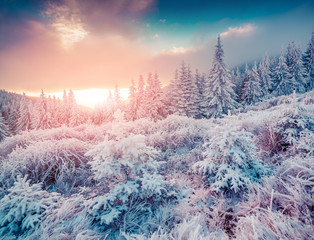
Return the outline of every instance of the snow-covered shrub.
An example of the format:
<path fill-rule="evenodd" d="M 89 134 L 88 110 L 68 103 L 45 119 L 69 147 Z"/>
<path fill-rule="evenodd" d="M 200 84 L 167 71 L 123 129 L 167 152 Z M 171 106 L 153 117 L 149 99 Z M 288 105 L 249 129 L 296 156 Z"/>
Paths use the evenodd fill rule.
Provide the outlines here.
<path fill-rule="evenodd" d="M 48 211 L 56 207 L 58 200 L 60 196 L 55 193 L 49 193 L 43 190 L 41 184 L 36 184 L 30 185 L 30 180 L 27 180 L 27 176 L 24 177 L 18 176 L 16 181 L 13 187 L 9 189 L 7 194 L 0 200 L 0 237 L 9 236 L 11 235 L 16 236 L 24 234 L 27 231 L 35 231 L 37 226 L 43 221 Z"/>
<path fill-rule="evenodd" d="M 143 135 L 131 135 L 118 141 L 105 139 L 103 142 L 95 146 L 92 150 L 88 151 L 85 155 L 93 159 L 88 163 L 92 166 L 92 170 L 94 174 L 94 178 L 99 181 L 106 180 L 119 182 L 122 179 L 128 180 L 137 175 L 152 172 L 156 172 L 159 165 L 158 159 L 159 151 L 152 147 L 148 146 L 145 141 L 146 137 Z"/>
<path fill-rule="evenodd" d="M 64 126 L 57 128 L 40 130 L 24 131 L 17 135 L 11 137 L 7 137 L 4 141 L 0 143 L 0 156 L 4 157 L 11 153 L 15 148 L 20 147 L 25 148 L 29 143 L 36 142 L 40 142 L 48 140 L 54 140 L 77 139 L 85 142 L 98 143 L 104 139 L 104 127 L 96 127 L 98 126 L 84 124 L 74 128 Z"/>
<path fill-rule="evenodd" d="M 40 226 L 42 231 L 38 231 L 38 238 L 50 240 L 63 240 L 71 239 L 92 240 L 101 239 L 102 235 L 101 233 L 97 232 L 92 229 L 92 219 L 89 218 L 87 214 L 87 209 L 84 202 L 83 196 L 78 194 L 74 194 L 69 198 L 63 198 L 57 207 L 49 211 L 45 219 Z"/>
<path fill-rule="evenodd" d="M 237 193 L 241 190 L 246 188 L 249 183 L 260 180 L 258 179 L 267 172 L 267 169 L 258 158 L 258 153 L 253 141 L 251 133 L 244 131 L 226 131 L 221 133 L 221 135 L 215 135 L 203 144 L 204 152 L 204 160 L 194 164 L 193 171 L 204 176 L 210 184 L 212 190 L 219 192 L 222 191 L 226 193 L 231 192 Z"/>
<path fill-rule="evenodd" d="M 261 239 L 265 240 L 272 239 L 299 239 L 301 240 L 312 239 L 314 233 L 313 230 L 313 226 L 310 224 L 305 224 L 297 219 L 292 217 L 288 217 L 282 213 L 277 211 L 273 211 L 269 209 L 261 209 L 255 208 L 247 215 L 239 218 L 236 230 L 236 239 L 242 240 L 250 240 Z"/>
<path fill-rule="evenodd" d="M 24 147 L 18 147 L 9 154 L 6 158 L 1 161 L 0 166 L 1 171 L 0 174 L 0 185 L 3 187 L 7 186 L 14 180 L 17 175 L 21 174 L 22 176 L 29 175 L 29 177 L 33 183 L 43 183 L 45 187 L 51 187 L 61 192 L 65 193 L 73 187 L 80 185 L 86 185 L 87 179 L 91 173 L 90 168 L 87 164 L 89 158 L 83 155 L 88 151 L 90 145 L 77 139 L 63 139 L 61 140 L 50 140 L 35 142 L 30 142 Z"/>
<path fill-rule="evenodd" d="M 130 135 L 129 137 L 119 140 L 107 139 L 88 152 L 86 155 L 94 158 L 90 162 L 95 178 L 105 190 L 98 193 L 96 197 L 92 198 L 87 205 L 91 217 L 102 227 L 103 231 L 108 231 L 110 238 L 115 238 L 118 233 L 120 228 L 125 232 L 136 232 L 140 230 L 147 233 L 150 231 L 151 227 L 147 220 L 165 203 L 170 199 L 172 193 L 166 187 L 166 183 L 163 177 L 159 173 L 158 169 L 161 163 L 158 160 L 159 151 L 147 145 L 143 135 Z"/>
<path fill-rule="evenodd" d="M 201 124 L 205 122 L 205 121 L 195 119 L 176 115 L 172 115 L 157 123 L 157 129 L 158 129 L 155 133 L 150 135 L 148 140 L 151 145 L 160 150 L 164 152 L 168 150 L 172 152 L 180 151 L 180 149 L 186 149 L 190 150 L 196 147 L 199 143 L 203 141 L 204 133 L 204 128 L 209 127 L 208 124 Z"/>
<path fill-rule="evenodd" d="M 193 240 L 227 240 L 229 239 L 227 234 L 220 230 L 214 231 L 210 231 L 206 226 L 204 217 L 197 215 L 186 219 L 185 219 L 174 227 L 171 232 L 167 232 L 161 227 L 156 231 L 149 236 L 142 235 L 138 234 L 133 234 L 129 235 L 124 233 L 121 235 L 127 239 L 125 240 L 188 240 L 186 239 Z"/>

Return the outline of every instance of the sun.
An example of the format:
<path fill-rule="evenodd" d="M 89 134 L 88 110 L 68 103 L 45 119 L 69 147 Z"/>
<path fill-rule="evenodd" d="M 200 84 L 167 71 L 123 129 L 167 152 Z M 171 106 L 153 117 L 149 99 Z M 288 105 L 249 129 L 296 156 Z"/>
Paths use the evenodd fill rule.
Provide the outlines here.
<path fill-rule="evenodd" d="M 110 90 L 113 95 L 114 93 L 114 89 L 109 89 L 91 88 L 93 89 L 72 90 L 74 94 L 77 104 L 81 105 L 86 107 L 93 108 L 98 104 L 102 104 L 105 103 L 109 95 Z M 48 97 L 49 96 L 53 97 L 54 96 L 59 99 L 62 100 L 63 96 L 63 91 L 55 92 L 53 92 L 45 91 L 45 95 Z M 129 95 L 129 89 L 127 88 L 122 88 L 118 90 L 122 99 L 123 100 L 127 100 Z M 40 96 L 40 92 L 29 92 L 25 91 L 25 94 L 29 96 L 39 97 Z M 65 91 L 68 93 L 68 90 Z"/>

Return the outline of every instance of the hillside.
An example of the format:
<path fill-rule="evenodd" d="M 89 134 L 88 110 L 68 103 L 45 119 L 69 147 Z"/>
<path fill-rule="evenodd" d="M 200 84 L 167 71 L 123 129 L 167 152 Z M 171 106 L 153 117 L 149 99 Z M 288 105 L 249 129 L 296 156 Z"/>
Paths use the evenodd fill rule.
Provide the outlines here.
<path fill-rule="evenodd" d="M 314 126 L 314 90 L 307 93 L 277 97 L 252 106 L 235 110 L 232 115 L 219 119 L 196 119 L 173 115 L 156 122 L 145 119 L 126 122 L 120 113 L 115 113 L 113 121 L 100 125 L 84 124 L 73 128 L 64 126 L 51 129 L 25 131 L 14 136 L 5 138 L 0 144 L 0 239 L 183 239 L 311 239 L 314 235 L 313 220 Z"/>

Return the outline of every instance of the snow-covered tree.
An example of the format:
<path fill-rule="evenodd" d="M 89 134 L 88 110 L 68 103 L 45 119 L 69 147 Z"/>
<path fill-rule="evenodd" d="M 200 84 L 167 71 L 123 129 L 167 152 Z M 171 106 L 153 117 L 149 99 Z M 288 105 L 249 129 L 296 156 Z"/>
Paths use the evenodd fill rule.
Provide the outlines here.
<path fill-rule="evenodd" d="M 261 100 L 263 96 L 263 92 L 260 86 L 260 78 L 257 69 L 256 61 L 253 66 L 252 71 L 250 71 L 246 69 L 246 74 L 245 72 L 246 77 L 244 83 L 244 89 L 242 89 L 243 92 L 242 97 L 243 101 L 248 104 L 254 104 L 260 101 L 262 101 Z"/>
<path fill-rule="evenodd" d="M 196 173 L 199 173 L 205 177 L 213 190 L 219 192 L 221 191 L 226 193 L 231 192 L 236 193 L 247 188 L 247 187 L 251 182 L 258 181 L 263 174 L 267 173 L 267 169 L 257 157 L 257 149 L 252 141 L 253 136 L 251 133 L 243 131 L 229 131 L 227 130 L 221 134 L 217 134 L 208 141 L 204 143 L 204 160 L 196 163 L 193 168 Z"/>
<path fill-rule="evenodd" d="M 19 107 L 20 101 L 16 100 L 18 99 L 13 99 L 9 107 L 8 116 L 7 121 L 10 133 L 15 134 L 17 133 L 17 126 L 18 120 L 20 116 L 19 115 Z"/>
<path fill-rule="evenodd" d="M 145 87 L 145 82 L 142 75 L 139 76 L 139 77 L 137 89 L 137 95 L 138 107 L 139 109 L 141 105 L 142 105 L 144 97 Z M 137 119 L 139 116 L 137 112 L 137 114 Z"/>
<path fill-rule="evenodd" d="M 240 102 L 240 98 L 241 92 L 243 81 L 243 77 L 239 69 L 239 67 L 236 68 L 235 77 L 235 93 L 237 97 L 237 101 Z"/>
<path fill-rule="evenodd" d="M 270 67 L 270 60 L 268 54 L 266 53 L 261 63 L 259 64 L 258 71 L 260 78 L 260 82 L 261 88 L 263 92 L 264 98 L 268 98 L 268 96 L 271 90 L 272 86 L 271 76 Z"/>
<path fill-rule="evenodd" d="M 62 105 L 60 109 L 60 124 L 63 124 L 68 126 L 69 124 L 69 119 L 70 115 L 69 110 L 68 97 L 66 92 L 64 89 L 62 100 Z"/>
<path fill-rule="evenodd" d="M 17 123 L 17 132 L 19 132 L 32 129 L 31 128 L 31 112 L 29 108 L 31 107 L 31 103 L 26 97 L 25 93 L 23 93 L 23 97 L 21 100 L 19 111 L 19 114 L 20 116 Z"/>
<path fill-rule="evenodd" d="M 203 115 L 207 117 L 214 117 L 216 118 L 228 113 L 228 110 L 231 110 L 237 107 L 236 96 L 233 89 L 234 87 L 231 81 L 229 71 L 223 60 L 224 56 L 224 52 L 222 46 L 220 35 L 218 35 L 217 45 L 216 46 L 215 53 L 209 79 L 206 83 L 204 95 L 205 100 L 205 104 L 203 106 Z"/>
<path fill-rule="evenodd" d="M 198 112 L 198 90 L 196 85 L 195 80 L 191 73 L 190 66 L 188 66 L 183 62 L 179 71 L 177 86 L 177 93 L 175 98 L 177 99 L 177 104 L 176 111 L 179 115 L 191 117 L 195 118 L 199 115 Z"/>
<path fill-rule="evenodd" d="M 10 135 L 10 134 L 7 124 L 6 125 L 5 120 L 0 114 L 0 141 L 4 139 L 6 137 Z"/>
<path fill-rule="evenodd" d="M 144 95 L 142 103 L 139 109 L 139 116 L 143 118 L 153 119 L 156 120 L 161 118 L 162 102 L 162 93 L 161 86 L 158 74 L 156 73 L 155 72 L 154 77 L 150 72 L 148 75 L 147 81 L 147 85 L 144 92 Z"/>
<path fill-rule="evenodd" d="M 128 107 L 126 112 L 126 116 L 128 120 L 134 121 L 135 120 L 137 116 L 138 104 L 137 94 L 137 90 L 135 86 L 135 82 L 136 81 L 132 80 L 131 85 L 129 89 L 129 98 Z"/>
<path fill-rule="evenodd" d="M 34 130 L 35 129 L 43 129 L 50 128 L 51 126 L 51 118 L 50 114 L 47 110 L 47 99 L 43 90 L 41 90 L 41 94 L 40 97 L 35 105 L 34 114 L 35 114 L 34 119 L 32 122 Z"/>
<path fill-rule="evenodd" d="M 303 62 L 304 74 L 303 78 L 304 77 L 306 84 L 306 90 L 309 91 L 313 89 L 314 87 L 314 31 L 312 31 L 312 35 L 308 44 L 307 48 L 302 57 Z"/>
<path fill-rule="evenodd" d="M 49 193 L 43 190 L 41 184 L 30 184 L 30 180 L 27 180 L 27 176 L 23 177 L 17 176 L 17 180 L 13 187 L 8 190 L 8 194 L 3 197 L 0 201 L 0 237 L 11 239 L 15 238 L 16 239 L 24 233 L 28 231 L 35 231 L 37 225 L 41 224 L 50 209 L 54 208 L 57 204 L 58 200 L 61 197 L 55 193 Z"/>
<path fill-rule="evenodd" d="M 158 173 L 161 162 L 156 161 L 160 152 L 152 147 L 148 146 L 143 135 L 132 135 L 128 137 L 117 141 L 106 139 L 85 155 L 90 156 L 94 159 L 90 163 L 93 171 L 95 175 L 95 179 L 101 183 L 108 189 L 109 193 L 105 195 L 101 195 L 96 197 L 91 200 L 88 206 L 88 211 L 98 225 L 114 228 L 120 228 L 119 224 L 128 224 L 126 231 L 134 232 L 141 228 L 146 221 L 148 216 L 154 213 L 160 206 L 162 202 L 168 198 L 164 178 Z M 133 208 L 137 206 L 133 204 L 140 204 L 136 211 Z"/>
<path fill-rule="evenodd" d="M 113 97 L 115 105 L 115 110 L 119 109 L 122 110 L 123 110 L 123 103 L 122 98 L 120 94 L 120 91 L 117 84 L 115 86 L 114 93 Z"/>
<path fill-rule="evenodd" d="M 290 74 L 289 69 L 286 63 L 286 59 L 281 50 L 281 55 L 279 59 L 278 63 L 273 73 L 273 83 L 274 85 L 273 90 L 273 94 L 276 96 L 284 95 L 288 95 L 292 93 L 294 89 L 294 86 L 296 86 L 295 78 L 291 78 Z"/>
<path fill-rule="evenodd" d="M 197 93 L 197 100 L 198 104 L 197 105 L 198 107 L 197 112 L 198 112 L 196 117 L 201 118 L 202 116 L 202 107 L 204 99 L 204 90 L 205 86 L 206 76 L 205 74 L 200 74 L 198 70 L 199 69 L 196 69 L 195 74 L 195 81 L 197 88 L 198 92 Z"/>
<path fill-rule="evenodd" d="M 176 68 L 175 73 L 173 78 L 171 78 L 170 83 L 165 89 L 163 100 L 166 110 L 167 115 L 169 115 L 173 114 L 177 112 L 177 108 L 178 104 L 179 96 L 178 88 L 179 76 L 178 70 Z"/>
<path fill-rule="evenodd" d="M 299 46 L 296 46 L 296 43 L 293 41 L 290 45 L 290 42 L 287 48 L 286 61 L 286 62 L 289 72 L 289 78 L 291 78 L 290 82 L 294 84 L 294 87 L 292 84 L 290 87 L 298 92 L 304 92 L 306 83 L 304 77 L 304 69 L 302 63 L 302 61 L 301 50 Z"/>

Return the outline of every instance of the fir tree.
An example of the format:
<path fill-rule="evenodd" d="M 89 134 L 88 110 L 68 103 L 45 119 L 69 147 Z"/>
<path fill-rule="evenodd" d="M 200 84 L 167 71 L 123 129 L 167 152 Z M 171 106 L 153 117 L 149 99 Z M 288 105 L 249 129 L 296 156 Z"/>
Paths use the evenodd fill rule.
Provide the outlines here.
<path fill-rule="evenodd" d="M 122 110 L 123 106 L 122 97 L 121 99 L 120 91 L 117 85 L 117 84 L 115 85 L 114 96 L 115 110 L 119 109 Z"/>
<path fill-rule="evenodd" d="M 161 100 L 162 94 L 160 81 L 158 76 L 156 72 L 154 76 L 150 73 L 149 72 L 147 82 L 147 86 L 145 89 L 143 100 L 141 106 L 139 110 L 139 116 L 141 117 L 148 118 L 154 120 L 160 119 L 161 117 L 162 102 Z"/>
<path fill-rule="evenodd" d="M 63 98 L 62 98 L 63 100 L 61 109 L 60 114 L 61 120 L 60 118 L 61 122 L 59 123 L 67 125 L 68 127 L 69 123 L 69 112 L 68 97 L 65 90 L 64 90 L 63 94 Z"/>
<path fill-rule="evenodd" d="M 9 129 L 6 123 L 5 124 L 5 120 L 0 114 L 0 141 L 1 141 L 6 137 L 10 135 Z"/>
<path fill-rule="evenodd" d="M 292 88 L 297 85 L 296 84 L 294 78 L 290 77 L 289 69 L 286 63 L 286 59 L 284 56 L 282 51 L 281 50 L 281 55 L 279 58 L 278 65 L 277 65 L 273 74 L 274 86 L 273 94 L 276 96 L 284 95 L 288 95 L 292 93 L 294 89 Z"/>
<path fill-rule="evenodd" d="M 177 105 L 177 110 L 178 114 L 184 116 L 192 117 L 194 118 L 198 116 L 198 90 L 193 77 L 191 73 L 190 67 L 185 65 L 185 63 L 183 62 L 180 69 L 179 73 L 178 84 Z"/>
<path fill-rule="evenodd" d="M 290 83 L 290 87 L 298 92 L 304 92 L 306 83 L 305 82 L 303 75 L 304 75 L 303 71 L 304 71 L 302 63 L 301 52 L 301 51 L 300 47 L 296 46 L 295 42 L 290 43 L 289 44 L 287 48 L 286 61 L 286 62 L 289 72 L 289 78 L 291 78 Z"/>
<path fill-rule="evenodd" d="M 134 121 L 136 119 L 137 115 L 138 100 L 137 99 L 137 91 L 135 86 L 135 82 L 133 79 L 130 87 L 129 90 L 129 100 L 127 112 L 127 116 L 126 116 L 128 120 Z"/>
<path fill-rule="evenodd" d="M 195 74 L 195 81 L 197 88 L 197 118 L 201 118 L 202 116 L 202 105 L 204 101 L 204 91 L 206 78 L 205 74 L 203 74 L 201 75 L 198 70 L 199 69 L 196 69 Z"/>
<path fill-rule="evenodd" d="M 260 79 L 259 75 L 257 71 L 257 65 L 255 61 L 253 68 L 252 67 L 252 71 L 249 71 L 247 68 L 246 71 L 246 80 L 245 78 L 243 93 L 242 98 L 245 103 L 249 104 L 253 104 L 262 100 L 263 94 L 262 90 L 260 86 Z"/>
<path fill-rule="evenodd" d="M 243 81 L 243 77 L 238 67 L 236 68 L 235 79 L 235 92 L 236 96 L 238 96 L 237 100 L 240 101 L 239 99 L 240 97 Z"/>
<path fill-rule="evenodd" d="M 304 68 L 303 76 L 305 80 L 306 85 L 305 86 L 306 90 L 309 91 L 313 89 L 314 87 L 314 31 L 312 31 L 312 35 L 309 42 L 306 50 L 302 57 L 303 63 L 303 70 Z"/>
<path fill-rule="evenodd" d="M 224 54 L 220 38 L 218 34 L 218 38 L 213 61 L 212 68 L 210 74 L 209 80 L 206 85 L 204 94 L 205 98 L 205 103 L 203 106 L 203 114 L 207 117 L 214 117 L 216 118 L 228 113 L 228 110 L 231 110 L 237 107 L 237 104 L 235 100 L 236 96 L 233 89 L 233 84 L 231 81 L 229 71 L 223 60 Z"/>
<path fill-rule="evenodd" d="M 41 94 L 40 97 L 35 106 L 35 116 L 34 121 L 32 121 L 34 130 L 35 129 L 43 129 L 50 128 L 51 126 L 51 122 L 50 115 L 47 110 L 47 99 L 45 95 L 43 90 L 41 90 Z"/>
<path fill-rule="evenodd" d="M 31 129 L 31 116 L 29 108 L 30 106 L 30 101 L 27 100 L 25 93 L 23 93 L 23 96 L 21 100 L 19 111 L 19 116 L 20 116 L 17 122 L 17 132 L 19 132 L 29 130 Z"/>
<path fill-rule="evenodd" d="M 260 78 L 260 82 L 261 88 L 263 92 L 264 97 L 266 97 L 267 98 L 271 90 L 272 86 L 271 76 L 270 67 L 270 61 L 267 53 L 266 53 L 262 61 L 259 65 L 258 71 Z"/>

